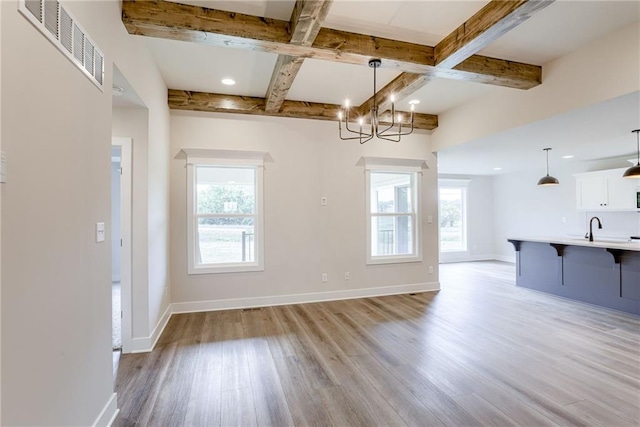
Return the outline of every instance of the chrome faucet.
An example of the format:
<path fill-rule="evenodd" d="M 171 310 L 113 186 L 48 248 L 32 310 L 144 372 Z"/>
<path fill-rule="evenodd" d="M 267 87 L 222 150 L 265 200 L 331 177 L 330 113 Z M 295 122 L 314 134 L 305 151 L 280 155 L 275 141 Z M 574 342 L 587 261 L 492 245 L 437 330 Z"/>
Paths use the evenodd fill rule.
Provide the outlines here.
<path fill-rule="evenodd" d="M 594 241 L 593 236 L 592 226 L 594 218 L 596 220 L 597 220 L 599 229 L 602 229 L 602 225 L 600 219 L 597 217 L 592 217 L 589 222 L 589 229 L 588 238 L 590 242 L 593 242 Z"/>

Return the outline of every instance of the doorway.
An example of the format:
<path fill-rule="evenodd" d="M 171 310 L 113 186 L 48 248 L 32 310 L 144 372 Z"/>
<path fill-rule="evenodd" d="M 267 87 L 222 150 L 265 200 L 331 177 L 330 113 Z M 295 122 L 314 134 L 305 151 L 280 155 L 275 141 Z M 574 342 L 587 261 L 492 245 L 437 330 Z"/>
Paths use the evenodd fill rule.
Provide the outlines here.
<path fill-rule="evenodd" d="M 131 352 L 131 223 L 132 213 L 131 209 L 132 171 L 132 138 L 113 138 L 111 150 L 111 235 L 112 263 L 111 267 L 112 285 L 112 345 L 114 352 L 114 370 L 120 353 Z"/>

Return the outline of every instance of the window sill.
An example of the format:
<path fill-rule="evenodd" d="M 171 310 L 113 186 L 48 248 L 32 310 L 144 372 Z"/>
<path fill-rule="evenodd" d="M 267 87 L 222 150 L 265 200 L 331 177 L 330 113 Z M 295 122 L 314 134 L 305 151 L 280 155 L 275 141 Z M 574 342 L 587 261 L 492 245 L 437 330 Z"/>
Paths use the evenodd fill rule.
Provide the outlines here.
<path fill-rule="evenodd" d="M 255 272 L 264 271 L 264 266 L 256 264 L 241 264 L 243 265 L 235 264 L 221 264 L 223 265 L 212 267 L 213 266 L 208 266 L 190 267 L 188 271 L 188 275 L 213 274 L 228 273 L 232 273 Z"/>
<path fill-rule="evenodd" d="M 368 259 L 366 263 L 368 265 L 391 264 L 409 263 L 422 262 L 422 256 L 389 256 L 387 257 L 373 257 Z"/>

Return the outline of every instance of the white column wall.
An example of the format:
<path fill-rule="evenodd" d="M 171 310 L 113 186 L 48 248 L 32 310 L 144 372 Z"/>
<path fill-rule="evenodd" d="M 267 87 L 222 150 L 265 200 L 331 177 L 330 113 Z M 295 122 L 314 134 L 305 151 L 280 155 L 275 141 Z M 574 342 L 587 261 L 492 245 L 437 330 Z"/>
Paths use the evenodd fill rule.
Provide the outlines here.
<path fill-rule="evenodd" d="M 111 345 L 110 229 L 105 243 L 95 243 L 95 222 L 110 223 L 110 171 L 112 63 L 116 62 L 149 109 L 149 149 L 147 162 L 152 180 L 144 196 L 148 199 L 148 216 L 153 225 L 146 258 L 153 271 L 147 284 L 149 297 L 145 300 L 147 325 L 155 325 L 168 303 L 164 290 L 168 280 L 168 170 L 169 126 L 166 87 L 142 39 L 129 36 L 121 22 L 120 3 L 113 1 L 68 1 L 63 4 L 78 20 L 105 55 L 105 92 L 100 91 L 60 52 L 18 12 L 17 0 L 1 1 L 2 103 L 2 148 L 7 154 L 9 183 L 2 185 L 2 308 L 2 425 L 92 425 L 95 421 L 106 422 L 112 414 L 113 390 Z"/>

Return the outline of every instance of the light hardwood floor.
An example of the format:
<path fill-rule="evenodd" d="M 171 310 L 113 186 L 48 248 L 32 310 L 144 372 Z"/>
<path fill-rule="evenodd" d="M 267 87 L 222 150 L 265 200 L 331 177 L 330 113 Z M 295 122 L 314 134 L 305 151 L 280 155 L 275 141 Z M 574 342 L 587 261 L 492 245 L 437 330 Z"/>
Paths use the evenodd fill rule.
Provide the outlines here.
<path fill-rule="evenodd" d="M 174 315 L 152 353 L 121 356 L 116 386 L 121 411 L 114 425 L 191 426 L 317 425 L 352 426 L 430 425 L 439 426 L 511 425 L 534 426 L 561 425 L 640 426 L 640 318 L 514 287 L 514 265 L 496 262 L 441 265 L 441 292 L 255 309 Z"/>

